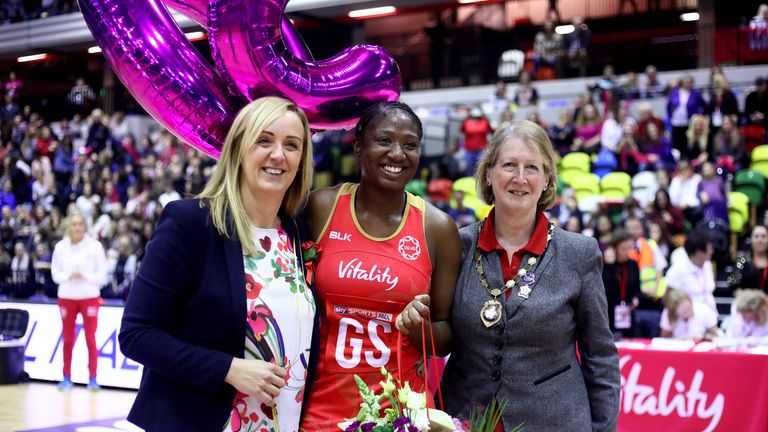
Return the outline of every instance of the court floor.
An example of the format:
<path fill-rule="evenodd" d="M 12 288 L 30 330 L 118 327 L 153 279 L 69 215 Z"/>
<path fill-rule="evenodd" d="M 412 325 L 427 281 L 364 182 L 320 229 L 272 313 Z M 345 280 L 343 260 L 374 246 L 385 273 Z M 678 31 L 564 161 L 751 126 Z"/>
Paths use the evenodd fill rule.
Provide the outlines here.
<path fill-rule="evenodd" d="M 72 390 L 64 392 L 57 390 L 56 383 L 37 381 L 27 383 L 0 385 L 0 432 L 7 432 L 43 428 L 107 419 L 126 418 L 137 392 L 130 390 L 103 389 L 97 392 L 92 392 L 77 384 Z"/>

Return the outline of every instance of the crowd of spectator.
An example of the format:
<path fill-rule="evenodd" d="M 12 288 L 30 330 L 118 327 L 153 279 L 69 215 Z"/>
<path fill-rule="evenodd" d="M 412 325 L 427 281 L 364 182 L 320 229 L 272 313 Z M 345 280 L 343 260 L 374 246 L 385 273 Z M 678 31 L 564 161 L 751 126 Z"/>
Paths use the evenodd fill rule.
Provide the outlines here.
<path fill-rule="evenodd" d="M 755 209 L 752 224 L 742 231 L 732 232 L 729 220 L 728 199 L 735 173 L 750 168 L 750 153 L 753 148 L 766 143 L 766 115 L 768 108 L 765 77 L 758 77 L 741 107 L 722 68 L 712 67 L 710 82 L 697 86 L 692 76 L 687 74 L 672 82 L 660 83 L 655 66 L 647 66 L 644 76 L 629 72 L 620 81 L 611 66 L 606 66 L 603 75 L 581 95 L 571 108 L 562 109 L 556 121 L 547 125 L 536 116 L 537 91 L 525 76 L 514 97 L 507 96 L 506 86 L 501 82 L 487 103 L 472 109 L 462 126 L 464 148 L 455 153 L 455 162 L 462 164 L 459 176 L 469 176 L 474 170 L 474 156 L 493 129 L 515 117 L 518 108 L 535 107 L 524 112 L 548 131 L 554 147 L 563 157 L 577 151 L 591 156 L 592 173 L 602 177 L 612 172 L 623 172 L 633 176 L 639 173 L 651 176 L 657 191 L 643 203 L 629 195 L 625 201 L 608 200 L 593 207 L 591 211 L 581 211 L 575 191 L 564 181 L 560 201 L 549 213 L 553 221 L 567 230 L 595 236 L 605 254 L 606 270 L 604 274 L 611 318 L 617 306 L 628 305 L 632 318 L 630 327 L 613 328 L 620 335 L 651 337 L 674 333 L 675 319 L 673 312 L 662 314 L 666 301 L 691 305 L 683 315 L 708 322 L 719 314 L 713 298 L 717 280 L 721 281 L 719 295 L 734 295 L 752 287 L 768 294 L 768 279 L 742 278 L 740 273 L 752 263 L 749 250 L 751 228 L 762 231 L 766 212 L 765 202 Z M 637 293 L 626 294 L 626 276 L 614 274 L 626 258 L 636 263 Z M 478 220 L 463 213 L 457 223 L 462 226 Z M 665 110 L 653 109 L 662 97 L 666 99 Z M 756 274 L 765 271 L 767 265 L 761 261 Z M 711 326 L 700 325 L 706 337 Z M 456 212 L 456 206 L 447 201 L 444 205 Z M 459 195 L 462 202 L 467 199 L 463 190 Z"/>
<path fill-rule="evenodd" d="M 72 114 L 53 121 L 43 118 L 29 106 L 19 108 L 8 93 L 0 122 L 0 264 L 0 296 L 19 298 L 56 298 L 56 286 L 51 279 L 50 266 L 53 245 L 62 238 L 66 216 L 76 212 L 86 217 L 90 235 L 101 242 L 107 254 L 110 274 L 109 282 L 102 291 L 103 298 L 125 300 L 156 221 L 164 205 L 171 201 L 202 190 L 214 161 L 182 144 L 166 130 L 159 129 L 138 137 L 130 134 L 124 115 L 119 112 L 109 116 L 98 109 L 90 110 L 86 118 L 77 111 L 87 106 L 80 102 L 92 100 L 92 95 L 82 90 L 84 83 L 78 83 L 70 94 Z"/>

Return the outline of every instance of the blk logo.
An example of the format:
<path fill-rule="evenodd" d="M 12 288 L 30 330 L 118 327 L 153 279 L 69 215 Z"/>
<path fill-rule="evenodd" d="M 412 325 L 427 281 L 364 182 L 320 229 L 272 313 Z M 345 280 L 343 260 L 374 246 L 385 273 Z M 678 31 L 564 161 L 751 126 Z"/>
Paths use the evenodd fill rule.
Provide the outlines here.
<path fill-rule="evenodd" d="M 344 241 L 351 242 L 351 234 L 346 233 L 342 233 L 334 231 L 331 231 L 329 235 L 330 240 L 331 239 Z"/>

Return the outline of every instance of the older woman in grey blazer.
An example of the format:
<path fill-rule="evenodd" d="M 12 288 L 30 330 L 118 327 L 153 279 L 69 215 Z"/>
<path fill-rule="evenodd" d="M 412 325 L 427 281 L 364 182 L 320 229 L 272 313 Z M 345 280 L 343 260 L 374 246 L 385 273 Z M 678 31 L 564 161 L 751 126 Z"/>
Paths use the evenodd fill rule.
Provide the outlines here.
<path fill-rule="evenodd" d="M 507 431 L 524 422 L 525 431 L 615 431 L 617 427 L 620 393 L 620 376 L 617 350 L 608 324 L 606 301 L 601 276 L 602 257 L 595 239 L 554 228 L 543 212 L 552 205 L 556 195 L 556 164 L 553 149 L 545 131 L 530 121 L 518 121 L 498 130 L 479 161 L 476 177 L 478 190 L 482 199 L 496 205 L 486 220 L 460 230 L 463 250 L 462 265 L 452 308 L 453 343 L 451 356 L 442 380 L 447 413 L 468 417 L 473 410 L 487 406 L 494 399 L 508 402 L 502 418 Z"/>

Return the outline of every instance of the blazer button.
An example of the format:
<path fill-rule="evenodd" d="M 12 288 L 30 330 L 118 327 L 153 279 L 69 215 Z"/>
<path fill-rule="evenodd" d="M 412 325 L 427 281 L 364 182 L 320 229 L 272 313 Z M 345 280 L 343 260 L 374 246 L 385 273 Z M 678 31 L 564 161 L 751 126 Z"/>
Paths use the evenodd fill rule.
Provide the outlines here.
<path fill-rule="evenodd" d="M 492 374 L 492 380 L 495 381 L 499 381 L 501 375 L 499 371 L 497 371 Z"/>
<path fill-rule="evenodd" d="M 502 350 L 504 347 L 504 341 L 502 340 L 498 340 L 496 343 L 496 349 L 498 350 Z"/>
<path fill-rule="evenodd" d="M 495 357 L 494 355 L 493 361 L 494 365 L 498 365 L 497 366 L 501 364 L 503 360 L 502 356 L 498 355 L 496 355 Z"/>

